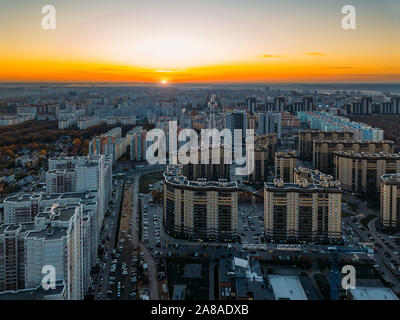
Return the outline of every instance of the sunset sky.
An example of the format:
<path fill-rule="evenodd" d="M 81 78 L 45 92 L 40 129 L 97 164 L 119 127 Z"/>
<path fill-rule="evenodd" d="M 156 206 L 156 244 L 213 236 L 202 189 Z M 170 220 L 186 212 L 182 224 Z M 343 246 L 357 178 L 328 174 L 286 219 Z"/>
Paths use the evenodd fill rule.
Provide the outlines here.
<path fill-rule="evenodd" d="M 84 0 L 0 0 L 0 81 L 102 81 L 171 83 L 190 82 L 400 82 L 400 0 L 356 0 L 348 1 L 326 0 L 196 0 Z M 357 30 L 344 31 L 341 26 L 341 7 L 347 4 L 353 4 L 357 11 Z M 54 5 L 57 13 L 56 30 L 47 31 L 41 28 L 41 8 L 48 3 Z"/>

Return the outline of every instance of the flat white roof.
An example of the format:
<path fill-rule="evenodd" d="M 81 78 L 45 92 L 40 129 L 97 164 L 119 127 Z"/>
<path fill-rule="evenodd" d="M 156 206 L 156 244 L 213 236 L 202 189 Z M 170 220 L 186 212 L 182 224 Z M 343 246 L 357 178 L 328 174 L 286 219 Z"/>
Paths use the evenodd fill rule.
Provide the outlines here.
<path fill-rule="evenodd" d="M 298 277 L 296 276 L 274 275 L 268 275 L 268 281 L 271 286 L 276 300 L 286 299 L 293 300 L 308 300 L 307 296 L 304 290 Z"/>
<path fill-rule="evenodd" d="M 248 268 L 249 266 L 249 264 L 247 260 L 242 259 L 235 257 L 234 258 L 234 262 L 235 266 L 237 266 L 243 268 Z"/>
<path fill-rule="evenodd" d="M 399 300 L 399 299 L 396 295 L 390 288 L 380 287 L 359 287 L 355 289 L 350 289 L 350 291 L 352 295 L 354 300 Z"/>

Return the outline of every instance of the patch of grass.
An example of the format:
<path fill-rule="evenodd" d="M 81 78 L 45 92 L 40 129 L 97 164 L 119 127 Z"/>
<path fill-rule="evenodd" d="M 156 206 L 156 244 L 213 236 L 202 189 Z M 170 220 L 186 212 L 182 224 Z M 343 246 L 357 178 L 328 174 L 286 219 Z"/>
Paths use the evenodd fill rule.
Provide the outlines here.
<path fill-rule="evenodd" d="M 377 217 L 374 215 L 369 215 L 365 217 L 360 220 L 361 224 L 366 228 L 367 228 L 368 223 L 375 218 Z"/>
<path fill-rule="evenodd" d="M 139 192 L 145 194 L 149 192 L 150 192 L 149 187 L 150 184 L 153 184 L 163 179 L 163 171 L 159 171 L 161 172 L 149 173 L 151 174 L 142 175 L 139 182 Z"/>

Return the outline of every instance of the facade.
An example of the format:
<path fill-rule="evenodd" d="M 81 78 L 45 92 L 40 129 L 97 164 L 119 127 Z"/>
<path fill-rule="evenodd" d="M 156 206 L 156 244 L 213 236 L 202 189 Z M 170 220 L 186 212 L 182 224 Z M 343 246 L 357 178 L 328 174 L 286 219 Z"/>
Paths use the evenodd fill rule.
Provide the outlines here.
<path fill-rule="evenodd" d="M 146 159 L 146 137 L 147 131 L 142 128 L 144 127 L 140 126 L 138 126 L 130 130 L 126 135 L 126 139 L 128 144 L 130 144 L 130 160 L 133 161 L 142 161 Z"/>
<path fill-rule="evenodd" d="M 25 288 L 25 248 L 24 239 L 27 232 L 34 229 L 34 222 L 17 225 L 12 224 L 0 226 L 0 292 L 7 291 L 14 291 Z"/>
<path fill-rule="evenodd" d="M 49 159 L 49 171 L 57 169 L 65 170 L 66 169 L 73 169 L 76 173 L 76 188 L 72 191 L 83 192 L 90 190 L 94 190 L 99 192 L 99 206 L 100 210 L 99 219 L 100 219 L 99 223 L 102 223 L 108 203 L 111 199 L 112 189 L 112 161 L 110 155 L 103 155 L 89 154 L 91 155 L 80 157 L 57 157 Z M 47 190 L 51 190 L 51 179 L 48 185 L 46 179 L 46 184 Z"/>
<path fill-rule="evenodd" d="M 339 131 L 331 131 L 309 130 L 299 132 L 299 144 L 298 148 L 299 152 L 299 159 L 306 161 L 313 161 L 313 140 L 331 140 L 335 141 L 340 140 L 353 140 L 353 136 L 354 136 L 353 132 L 347 131 L 349 132 Z"/>
<path fill-rule="evenodd" d="M 340 184 L 336 181 L 323 179 L 317 183 L 310 183 L 306 180 L 300 180 L 296 183 L 285 183 L 281 180 L 275 179 L 273 183 L 264 183 L 264 221 L 265 235 L 267 240 L 281 241 L 334 242 L 340 240 L 341 236 L 341 193 Z"/>
<path fill-rule="evenodd" d="M 248 113 L 253 114 L 251 115 L 255 114 L 257 105 L 257 98 L 255 97 L 251 97 L 247 98 L 247 109 Z"/>
<path fill-rule="evenodd" d="M 334 154 L 335 170 L 335 178 L 340 181 L 343 190 L 354 193 L 357 196 L 372 199 L 378 199 L 380 192 L 380 177 L 385 174 L 391 174 L 400 172 L 400 154 L 380 153 L 361 153 L 341 151 L 336 151 Z"/>
<path fill-rule="evenodd" d="M 53 121 L 58 119 L 59 108 L 59 104 L 57 103 L 41 103 L 37 104 L 23 105 L 18 107 L 17 110 L 18 115 L 27 116 L 32 117 L 37 120 L 42 121 L 48 120 Z"/>
<path fill-rule="evenodd" d="M 297 115 L 300 119 L 302 123 L 306 124 L 311 130 L 332 131 L 353 132 L 353 137 L 350 139 L 359 140 L 369 140 L 378 141 L 384 139 L 384 131 L 379 128 L 374 128 L 364 123 L 352 121 L 348 118 L 342 116 L 338 116 L 329 112 L 325 111 L 316 111 L 314 112 L 298 112 Z M 350 140 L 347 138 L 342 139 L 337 140 Z M 327 138 L 325 140 L 331 140 L 333 139 Z M 323 140 L 325 139 L 318 139 Z"/>
<path fill-rule="evenodd" d="M 77 179 L 76 171 L 73 169 L 54 169 L 46 172 L 46 191 L 49 193 L 61 193 L 72 192 L 76 191 Z"/>
<path fill-rule="evenodd" d="M 54 267 L 57 282 L 66 283 L 65 299 L 82 300 L 87 291 L 90 281 L 90 270 L 97 262 L 97 253 L 99 242 L 100 227 L 96 224 L 98 212 L 96 193 L 80 194 L 76 193 L 66 195 L 53 195 L 40 202 L 39 212 L 34 218 L 32 222 L 0 225 L 0 292 L 21 291 L 37 288 L 41 283 L 43 276 L 42 270 L 44 266 Z"/>
<path fill-rule="evenodd" d="M 94 115 L 92 116 L 84 116 L 80 117 L 77 119 L 77 123 L 79 130 L 87 130 L 87 129 L 92 127 L 99 126 L 100 124 L 100 120 L 99 116 Z"/>
<path fill-rule="evenodd" d="M 241 144 L 245 143 L 246 136 L 247 122 L 247 116 L 246 112 L 242 111 L 233 111 L 229 112 L 226 112 L 225 117 L 225 127 L 231 131 L 232 137 L 232 144 L 235 145 L 235 143 Z M 235 129 L 241 129 L 242 131 L 242 137 L 240 143 L 239 141 L 235 141 L 235 137 L 234 132 Z"/>
<path fill-rule="evenodd" d="M 275 155 L 275 177 L 276 179 L 280 179 L 287 183 L 293 183 L 294 181 L 294 170 L 296 166 L 298 157 L 295 151 L 285 151 L 283 152 L 276 152 Z"/>
<path fill-rule="evenodd" d="M 256 183 L 263 183 L 267 181 L 268 173 L 268 166 L 274 163 L 274 156 L 276 151 L 277 139 L 277 134 L 269 134 L 267 135 L 260 135 L 255 136 L 254 145 L 255 145 L 254 152 L 254 169 L 252 173 L 248 176 L 249 182 Z"/>
<path fill-rule="evenodd" d="M 281 113 L 273 112 L 266 112 L 264 113 L 259 113 L 258 116 L 258 127 L 257 132 L 260 136 L 261 135 L 272 133 L 276 134 L 278 139 L 281 139 L 281 130 L 282 124 Z"/>
<path fill-rule="evenodd" d="M 386 228 L 390 228 L 397 229 L 400 227 L 400 173 L 394 174 L 388 174 L 381 176 L 380 181 L 380 216 L 382 225 Z"/>
<path fill-rule="evenodd" d="M 207 179 L 205 180 L 209 181 L 218 181 L 219 179 L 223 179 L 230 180 L 230 164 L 225 162 L 225 150 L 223 146 L 219 145 L 210 145 L 212 146 L 197 148 L 198 156 L 198 163 L 190 163 L 183 165 L 181 170 L 183 175 L 189 180 Z M 203 156 L 207 158 L 209 163 L 204 163 L 207 161 L 203 160 Z M 230 156 L 230 150 L 228 147 L 228 156 Z"/>
<path fill-rule="evenodd" d="M 25 238 L 26 259 L 25 286 L 28 288 L 33 288 L 40 284 L 43 277 L 42 270 L 43 266 L 48 265 L 55 267 L 56 281 L 65 281 L 66 285 L 66 299 L 71 300 L 82 300 L 84 297 L 89 285 L 91 265 L 91 255 L 96 253 L 91 251 L 91 246 L 85 246 L 85 241 L 90 240 L 86 237 L 90 232 L 90 226 L 84 222 L 82 205 L 75 204 L 47 208 L 35 218 L 35 222 L 36 230 L 28 231 Z"/>
<path fill-rule="evenodd" d="M 399 105 L 400 97 L 398 96 L 392 96 L 390 101 L 381 101 L 377 103 L 374 103 L 372 97 L 362 97 L 360 101 L 355 101 L 351 103 L 346 105 L 347 113 L 352 114 L 400 114 L 400 103 Z"/>
<path fill-rule="evenodd" d="M 105 133 L 100 136 L 94 138 L 90 141 L 89 146 L 89 154 L 106 155 L 112 157 L 114 164 L 118 160 L 124 155 L 126 154 L 127 146 L 125 138 L 122 138 L 122 131 L 121 127 L 116 127 L 111 129 Z"/>
<path fill-rule="evenodd" d="M 177 238 L 183 238 L 207 240 L 227 241 L 231 241 L 237 237 L 238 193 L 238 187 L 236 183 L 228 182 L 223 179 L 216 181 L 207 181 L 203 178 L 193 182 L 181 175 L 181 165 L 169 165 L 164 174 L 164 216 L 163 223 L 167 232 Z"/>
<path fill-rule="evenodd" d="M 369 141 L 349 140 L 345 141 L 337 140 L 314 140 L 313 149 L 313 168 L 317 169 L 322 172 L 328 174 L 334 174 L 334 151 L 347 151 L 373 153 L 382 152 L 389 153 L 393 153 L 394 142 L 386 140 L 378 141 Z"/>

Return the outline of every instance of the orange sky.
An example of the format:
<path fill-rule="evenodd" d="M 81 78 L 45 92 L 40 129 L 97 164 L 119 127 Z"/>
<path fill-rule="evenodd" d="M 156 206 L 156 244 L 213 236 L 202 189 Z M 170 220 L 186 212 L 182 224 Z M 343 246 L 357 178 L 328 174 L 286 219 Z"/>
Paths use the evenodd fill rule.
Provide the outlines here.
<path fill-rule="evenodd" d="M 54 1 L 57 12 L 57 30 L 49 31 L 41 29 L 41 6 L 26 0 L 17 1 L 5 0 L 0 5 L 0 81 L 74 81 L 157 82 L 166 81 L 170 83 L 189 82 L 400 82 L 400 25 L 396 15 L 400 13 L 399 6 L 391 0 L 384 0 L 381 7 L 375 1 L 365 0 L 357 7 L 357 30 L 346 31 L 341 28 L 341 17 L 339 1 L 324 2 L 313 0 L 309 1 L 310 6 L 299 5 L 299 1 L 289 0 L 276 1 L 242 0 L 235 1 L 217 0 L 207 3 L 176 0 L 169 1 L 167 5 L 160 0 L 138 1 L 88 1 L 83 5 L 66 1 Z"/>

